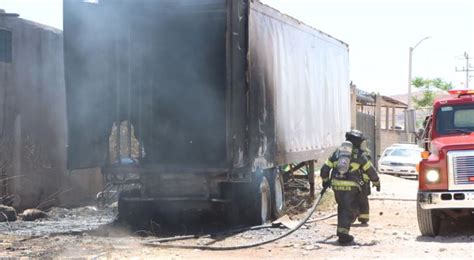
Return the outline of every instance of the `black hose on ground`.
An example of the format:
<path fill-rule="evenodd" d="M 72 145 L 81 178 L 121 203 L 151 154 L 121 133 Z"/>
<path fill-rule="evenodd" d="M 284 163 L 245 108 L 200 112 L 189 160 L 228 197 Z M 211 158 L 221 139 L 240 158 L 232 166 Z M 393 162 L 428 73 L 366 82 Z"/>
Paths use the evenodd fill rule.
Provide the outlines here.
<path fill-rule="evenodd" d="M 298 225 L 287 232 L 274 238 L 259 242 L 244 245 L 230 246 L 217 246 L 195 245 L 166 244 L 158 243 L 151 241 L 142 243 L 143 245 L 156 247 L 163 248 L 173 248 L 188 249 L 211 250 L 215 251 L 234 250 L 256 247 L 275 242 L 276 241 L 288 236 L 296 231 L 304 225 L 310 218 L 315 211 L 327 189 L 328 188 L 323 188 L 320 193 L 320 195 L 317 200 L 314 204 L 305 218 L 298 223 Z"/>
<path fill-rule="evenodd" d="M 247 231 L 263 229 L 270 228 L 278 228 L 282 225 L 266 224 L 265 225 L 261 225 L 242 228 L 238 229 L 234 229 L 226 231 L 208 234 L 202 235 L 190 235 L 178 236 L 161 238 L 157 239 L 153 239 L 152 241 L 148 241 L 147 243 L 162 243 L 176 241 L 194 239 L 204 238 L 218 236 L 232 233 L 238 233 Z"/>
<path fill-rule="evenodd" d="M 331 213 L 333 214 L 326 215 L 326 216 L 314 219 L 309 220 L 305 223 L 312 223 L 324 220 L 337 216 L 337 213 Z"/>

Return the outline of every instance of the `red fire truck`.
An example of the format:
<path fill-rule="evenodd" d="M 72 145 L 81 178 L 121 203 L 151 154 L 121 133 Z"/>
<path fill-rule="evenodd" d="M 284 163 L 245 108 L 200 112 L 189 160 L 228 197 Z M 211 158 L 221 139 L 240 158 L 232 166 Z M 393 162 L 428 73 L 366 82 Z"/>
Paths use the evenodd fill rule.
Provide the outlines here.
<path fill-rule="evenodd" d="M 474 90 L 450 90 L 451 97 L 438 100 L 434 102 L 432 115 L 427 117 L 424 123 L 425 127 L 422 138 L 425 150 L 422 154 L 422 159 L 419 165 L 419 186 L 417 200 L 417 215 L 419 228 L 423 236 L 435 236 L 439 234 L 441 220 L 450 218 L 457 220 L 473 213 L 474 207 Z"/>

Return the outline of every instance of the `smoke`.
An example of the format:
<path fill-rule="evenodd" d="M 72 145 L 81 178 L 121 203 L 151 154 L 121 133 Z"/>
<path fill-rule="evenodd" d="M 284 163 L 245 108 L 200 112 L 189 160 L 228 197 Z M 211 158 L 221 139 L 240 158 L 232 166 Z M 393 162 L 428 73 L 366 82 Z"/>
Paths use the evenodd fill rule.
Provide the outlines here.
<path fill-rule="evenodd" d="M 145 0 L 125 1 L 101 0 L 97 5 L 70 0 L 66 0 L 64 13 L 66 81 L 68 109 L 69 141 L 69 167 L 89 167 L 104 163 L 108 147 L 108 137 L 114 122 L 130 121 L 135 129 L 135 135 L 144 147 L 146 156 L 143 161 L 153 163 L 180 164 L 184 163 L 213 165 L 226 162 L 226 38 L 226 0 L 190 1 L 186 0 L 174 1 L 169 0 L 153 1 Z"/>

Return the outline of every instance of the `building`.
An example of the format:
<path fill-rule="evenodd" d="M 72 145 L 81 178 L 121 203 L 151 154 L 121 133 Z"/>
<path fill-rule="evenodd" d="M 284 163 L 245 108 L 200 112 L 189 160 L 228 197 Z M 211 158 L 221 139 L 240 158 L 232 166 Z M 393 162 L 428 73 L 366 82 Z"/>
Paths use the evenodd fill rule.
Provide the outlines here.
<path fill-rule="evenodd" d="M 392 98 L 372 93 L 367 93 L 359 89 L 357 89 L 355 85 L 351 85 L 352 111 L 351 127 L 359 129 L 368 137 L 370 149 L 375 162 L 378 160 L 385 148 L 395 143 L 406 143 L 410 140 L 414 140 L 413 133 L 407 133 L 405 129 L 405 115 L 408 108 L 407 104 Z"/>
<path fill-rule="evenodd" d="M 58 191 L 61 181 L 61 175 L 65 170 L 64 160 L 66 135 L 64 86 L 62 44 L 62 31 L 20 18 L 17 14 L 7 13 L 0 9 L 0 148 L 1 152 L 0 171 L 2 183 L 0 190 L 2 197 L 13 197 L 15 207 L 35 207 L 48 201 L 53 193 Z"/>
<path fill-rule="evenodd" d="M 39 207 L 44 208 L 50 205 L 57 205 L 61 194 L 67 193 L 71 186 L 72 181 L 66 172 L 65 158 L 66 150 L 66 112 L 62 31 L 20 18 L 18 14 L 12 14 L 0 9 L 0 203 L 12 203 L 17 208 Z"/>

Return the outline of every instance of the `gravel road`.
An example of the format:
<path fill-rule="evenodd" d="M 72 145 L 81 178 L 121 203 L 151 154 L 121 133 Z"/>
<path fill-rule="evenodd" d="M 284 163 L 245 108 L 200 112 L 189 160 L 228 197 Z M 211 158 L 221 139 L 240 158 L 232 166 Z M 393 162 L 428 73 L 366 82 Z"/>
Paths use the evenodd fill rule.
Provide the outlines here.
<path fill-rule="evenodd" d="M 382 192 L 371 195 L 371 220 L 368 228 L 355 224 L 350 231 L 355 237 L 356 245 L 342 247 L 337 244 L 335 235 L 336 217 L 307 224 L 290 236 L 271 244 L 249 249 L 233 251 L 208 251 L 189 249 L 165 249 L 143 245 L 155 237 L 141 237 L 124 229 L 107 224 L 112 222 L 115 213 L 111 210 L 98 210 L 92 207 L 70 210 L 56 209 L 55 217 L 37 222 L 27 223 L 19 221 L 8 224 L 4 223 L 0 225 L 0 257 L 84 257 L 94 259 L 125 258 L 162 258 L 166 259 L 211 258 L 248 258 L 252 259 L 271 258 L 305 258 L 312 259 L 355 258 L 388 258 L 392 259 L 409 258 L 421 258 L 436 259 L 443 258 L 474 259 L 474 222 L 471 218 L 461 224 L 448 222 L 443 223 L 441 235 L 436 237 L 421 237 L 418 229 L 416 215 L 416 197 L 417 181 L 409 180 L 383 175 L 381 179 L 382 183 Z M 285 232 L 288 229 L 274 228 L 243 232 L 231 235 L 187 240 L 174 242 L 187 245 L 202 245 L 225 246 L 242 244 L 269 239 Z M 318 210 L 312 218 L 318 218 L 335 212 L 334 207 L 325 205 L 324 210 Z M 297 219 L 303 217 L 303 213 L 292 217 Z"/>

